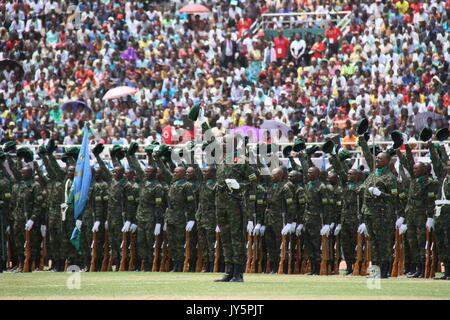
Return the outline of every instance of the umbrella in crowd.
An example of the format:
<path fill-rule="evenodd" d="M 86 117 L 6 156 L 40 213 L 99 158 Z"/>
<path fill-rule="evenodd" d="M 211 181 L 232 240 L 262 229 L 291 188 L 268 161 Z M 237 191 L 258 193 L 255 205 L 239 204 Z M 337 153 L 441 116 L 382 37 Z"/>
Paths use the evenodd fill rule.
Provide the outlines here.
<path fill-rule="evenodd" d="M 92 110 L 85 102 L 81 101 L 71 101 L 63 104 L 62 109 L 65 111 L 70 107 L 72 111 L 74 111 L 84 109 L 89 112 L 92 112 Z"/>
<path fill-rule="evenodd" d="M 198 4 L 188 4 L 179 10 L 180 13 L 207 13 L 211 11 L 206 7 L 202 5 Z"/>
<path fill-rule="evenodd" d="M 284 136 L 287 136 L 289 131 L 291 130 L 290 127 L 283 123 L 279 121 L 275 120 L 266 120 L 261 126 L 260 128 L 268 131 L 277 130 L 281 131 Z"/>
<path fill-rule="evenodd" d="M 235 134 L 239 134 L 243 136 L 248 136 L 250 142 L 255 142 L 259 141 L 260 137 L 260 130 L 257 128 L 250 126 L 245 125 L 243 126 L 242 126 L 232 129 L 231 133 Z"/>
<path fill-rule="evenodd" d="M 126 86 L 120 86 L 122 87 L 117 87 L 109 90 L 106 93 L 103 97 L 103 100 L 108 100 L 115 99 L 129 95 L 133 95 L 137 93 L 138 90 L 139 89 Z"/>
<path fill-rule="evenodd" d="M 120 57 L 124 60 L 133 61 L 138 59 L 138 57 L 136 53 L 136 50 L 132 47 L 130 47 L 123 51 Z"/>
<path fill-rule="evenodd" d="M 8 65 L 11 69 L 12 70 L 17 70 L 19 73 L 19 78 L 22 78 L 24 74 L 24 72 L 23 68 L 17 61 L 8 59 L 5 59 L 0 61 L 0 70 L 4 70 Z"/>

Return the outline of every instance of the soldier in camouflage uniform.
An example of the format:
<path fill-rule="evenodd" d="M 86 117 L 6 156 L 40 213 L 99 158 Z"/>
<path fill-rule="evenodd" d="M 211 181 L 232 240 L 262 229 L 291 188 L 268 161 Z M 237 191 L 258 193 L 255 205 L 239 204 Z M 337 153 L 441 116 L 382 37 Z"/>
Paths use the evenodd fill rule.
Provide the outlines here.
<path fill-rule="evenodd" d="M 3 161 L 4 161 L 6 157 L 2 151 L 0 151 L 0 168 L 1 166 L 0 175 L 0 218 L 2 220 L 0 225 L 3 227 L 4 237 L 3 239 L 0 239 L 4 244 L 0 243 L 0 272 L 2 272 L 6 262 L 2 260 L 2 257 L 7 258 L 7 245 L 12 245 L 9 243 L 7 243 L 8 232 L 11 234 L 12 218 L 12 204 L 11 200 L 12 184 L 9 175 L 3 165 Z M 4 248 L 5 252 L 1 252 Z"/>
<path fill-rule="evenodd" d="M 154 254 L 155 236 L 160 234 L 163 221 L 163 212 L 165 204 L 164 189 L 162 185 L 156 178 L 156 170 L 153 166 L 149 166 L 143 170 L 134 155 L 129 155 L 128 159 L 131 166 L 137 173 L 138 177 L 145 177 L 139 186 L 140 193 L 138 199 L 139 199 L 137 211 L 137 237 L 138 259 L 138 267 L 141 260 L 144 264 L 144 271 L 151 271 L 151 264 L 154 258 Z"/>
<path fill-rule="evenodd" d="M 176 167 L 173 174 L 169 170 L 157 154 L 155 155 L 159 168 L 161 168 L 165 178 L 165 180 L 170 182 L 167 199 L 168 207 L 163 218 L 167 224 L 167 229 L 169 241 L 169 245 L 173 266 L 172 272 L 181 272 L 183 269 L 183 261 L 184 253 L 183 246 L 185 242 L 185 234 L 186 228 L 189 222 L 193 222 L 195 217 L 195 195 L 191 184 L 185 180 L 186 170 L 182 167 Z"/>
<path fill-rule="evenodd" d="M 353 265 L 356 261 L 355 250 L 357 243 L 357 232 L 361 213 L 363 201 L 363 197 L 361 185 L 359 181 L 360 172 L 355 169 L 350 169 L 346 174 L 345 169 L 345 166 L 338 157 L 330 156 L 330 162 L 340 178 L 342 187 L 342 201 L 343 205 L 340 218 L 336 223 L 341 225 L 342 228 L 340 233 L 341 239 L 341 244 L 347 268 L 346 275 L 351 275 L 353 271 Z"/>
<path fill-rule="evenodd" d="M 258 180 L 254 170 L 247 162 L 243 163 L 237 163 L 235 156 L 237 140 L 234 136 L 228 135 L 223 138 L 223 158 L 218 160 L 217 171 L 217 189 L 215 202 L 216 206 L 216 214 L 218 221 L 218 225 L 221 231 L 221 242 L 223 249 L 225 264 L 225 275 L 220 279 L 214 280 L 220 282 L 242 282 L 245 262 L 244 227 L 243 193 L 246 189 L 249 182 Z M 239 189 L 230 189 L 225 181 L 227 179 L 235 179 L 239 185 Z M 229 146 L 227 151 L 227 142 Z"/>
<path fill-rule="evenodd" d="M 283 180 L 283 172 L 281 168 L 276 168 L 272 175 L 272 182 L 267 191 L 267 206 L 264 217 L 264 225 L 266 226 L 265 237 L 270 260 L 270 265 L 271 273 L 276 273 L 280 259 L 280 250 L 282 230 L 286 227 L 288 229 L 285 234 L 293 233 L 295 230 L 295 225 L 293 222 L 296 206 L 294 202 L 294 196 L 291 189 Z"/>
<path fill-rule="evenodd" d="M 36 216 L 38 217 L 37 226 L 39 228 L 40 234 L 39 240 L 40 246 L 36 248 L 37 252 L 33 255 L 35 258 L 34 262 L 37 270 L 40 264 L 41 251 L 43 242 L 43 238 L 47 237 L 46 236 L 46 232 L 48 223 L 48 215 L 47 217 L 48 209 L 48 198 L 47 185 L 49 180 L 43 173 L 40 169 L 36 161 L 34 161 L 37 174 L 39 174 L 34 177 L 35 181 L 35 187 L 37 191 L 35 196 L 36 202 Z"/>
<path fill-rule="evenodd" d="M 444 204 L 444 205 L 437 207 L 434 216 L 436 239 L 439 252 L 439 258 L 444 264 L 445 272 L 443 276 L 435 279 L 438 280 L 450 280 L 450 204 Z M 433 166 L 434 171 L 439 179 L 438 190 L 438 195 L 437 199 L 442 200 L 446 200 L 450 199 L 450 161 L 439 155 L 439 148 L 430 142 L 428 145 Z"/>
<path fill-rule="evenodd" d="M 195 212 L 197 212 L 199 204 L 199 197 L 200 189 L 203 178 L 202 172 L 197 163 L 196 164 L 194 160 L 194 166 L 186 168 L 186 178 L 187 182 L 191 184 L 195 197 Z M 197 246 L 198 242 L 198 220 L 196 220 L 196 223 L 190 233 L 191 253 L 191 258 L 189 264 L 189 272 L 195 272 L 197 257 L 198 250 Z M 193 151 L 191 160 L 193 158 Z"/>
<path fill-rule="evenodd" d="M 214 247 L 215 243 L 215 230 L 217 223 L 215 212 L 216 181 L 215 179 L 216 175 L 215 168 L 211 166 L 206 166 L 203 171 L 203 179 L 199 189 L 199 205 L 195 216 L 198 226 L 198 243 L 203 247 L 202 258 L 204 267 L 203 268 L 203 272 L 213 272 L 215 253 Z"/>
<path fill-rule="evenodd" d="M 93 233 L 95 230 L 96 234 L 96 254 L 97 258 L 95 262 L 95 271 L 100 271 L 103 257 L 103 251 L 105 236 L 105 224 L 107 213 L 107 204 L 108 184 L 102 179 L 102 170 L 98 167 L 93 170 L 93 177 L 88 194 L 88 198 L 82 219 L 84 228 L 81 229 L 82 244 L 83 250 L 83 261 L 87 268 L 89 269 L 92 257 Z"/>
<path fill-rule="evenodd" d="M 25 238 L 25 229 L 28 227 L 30 231 L 30 269 L 32 266 L 32 262 L 36 260 L 39 252 L 40 244 L 40 225 L 39 227 L 40 218 L 39 214 L 42 213 L 38 209 L 38 205 L 36 197 L 39 191 L 32 176 L 33 170 L 29 167 L 24 167 L 21 171 L 21 175 L 22 179 L 18 187 L 13 194 L 12 201 L 15 207 L 13 213 L 14 224 L 13 226 L 17 248 L 21 248 L 16 253 L 18 263 L 23 265 L 25 254 L 24 256 Z"/>
<path fill-rule="evenodd" d="M 302 164 L 303 171 L 307 173 L 307 184 L 305 188 L 306 205 L 303 223 L 304 227 L 304 233 L 305 247 L 309 255 L 311 262 L 311 271 L 310 275 L 318 275 L 320 271 L 321 251 L 320 252 L 321 237 L 320 233 L 322 226 L 326 224 L 326 213 L 325 209 L 328 202 L 328 191 L 326 187 L 319 179 L 320 170 L 316 167 L 312 166 L 304 157 L 303 153 L 299 153 L 299 157 Z"/>
<path fill-rule="evenodd" d="M 365 181 L 363 196 L 364 200 L 363 219 L 371 240 L 372 264 L 380 267 L 381 274 L 381 278 L 387 278 L 392 256 L 391 236 L 392 226 L 392 218 L 395 213 L 395 201 L 398 194 L 397 179 L 391 172 L 389 168 L 391 157 L 389 153 L 382 152 L 376 155 L 375 167 L 371 172 Z M 359 140 L 367 163 L 373 163 L 373 156 L 370 152 L 364 137 L 360 135 Z"/>
<path fill-rule="evenodd" d="M 108 193 L 108 205 L 107 222 L 111 249 L 111 253 L 113 257 L 113 261 L 112 265 L 116 266 L 116 271 L 118 271 L 120 258 L 122 253 L 120 249 L 122 241 L 122 229 L 127 233 L 126 227 L 130 228 L 132 218 L 134 202 L 134 191 L 132 187 L 124 177 L 124 168 L 117 166 L 113 169 L 113 174 L 108 170 L 103 160 L 102 160 L 97 153 L 95 156 L 102 171 L 102 175 L 109 186 Z"/>

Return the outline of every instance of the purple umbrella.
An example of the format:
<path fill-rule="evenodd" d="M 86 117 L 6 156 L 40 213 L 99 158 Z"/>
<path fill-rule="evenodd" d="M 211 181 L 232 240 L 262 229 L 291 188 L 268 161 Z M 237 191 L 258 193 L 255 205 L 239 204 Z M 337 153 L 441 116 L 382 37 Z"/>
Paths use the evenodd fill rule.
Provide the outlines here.
<path fill-rule="evenodd" d="M 130 47 L 123 51 L 120 57 L 124 60 L 137 60 L 138 58 L 136 51 L 133 47 Z"/>
<path fill-rule="evenodd" d="M 260 137 L 259 129 L 251 126 L 244 125 L 233 129 L 231 131 L 232 134 L 236 134 L 238 133 L 242 135 L 243 136 L 247 136 L 251 139 L 248 140 L 251 142 L 258 142 L 258 141 Z"/>

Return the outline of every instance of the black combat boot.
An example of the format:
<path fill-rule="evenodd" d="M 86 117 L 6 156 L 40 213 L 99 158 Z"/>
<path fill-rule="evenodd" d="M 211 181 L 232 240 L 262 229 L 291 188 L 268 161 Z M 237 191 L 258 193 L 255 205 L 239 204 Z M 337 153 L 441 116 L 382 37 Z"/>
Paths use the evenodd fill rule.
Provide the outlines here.
<path fill-rule="evenodd" d="M 178 272 L 179 266 L 178 268 L 178 263 L 177 261 L 173 261 L 172 266 L 172 270 L 169 272 Z"/>
<path fill-rule="evenodd" d="M 225 275 L 220 279 L 213 280 L 216 282 L 229 282 L 233 277 L 234 273 L 234 269 L 235 265 L 233 264 L 227 264 L 229 263 L 225 264 Z"/>
<path fill-rule="evenodd" d="M 387 262 L 382 262 L 381 265 L 381 278 L 385 279 L 389 277 L 388 273 L 389 271 L 389 263 Z"/>
<path fill-rule="evenodd" d="M 200 271 L 204 273 L 206 272 L 210 272 L 207 270 L 209 270 L 209 266 L 210 264 L 207 260 L 203 265 L 203 269 Z"/>
<path fill-rule="evenodd" d="M 444 269 L 445 267 L 444 274 L 444 275 L 440 277 L 435 277 L 434 280 L 450 280 L 450 263 L 444 263 Z"/>
<path fill-rule="evenodd" d="M 353 267 L 352 269 L 353 263 L 350 262 L 348 263 L 347 264 L 346 274 L 344 275 L 352 275 L 353 271 Z"/>
<path fill-rule="evenodd" d="M 423 265 L 422 263 L 418 263 L 417 266 L 416 272 L 414 274 L 407 276 L 410 278 L 418 278 L 422 277 L 423 279 Z"/>
<path fill-rule="evenodd" d="M 244 265 L 238 264 L 234 264 L 234 269 L 233 278 L 229 281 L 232 282 L 244 282 L 243 277 Z"/>
<path fill-rule="evenodd" d="M 409 277 L 413 276 L 416 272 L 417 268 L 417 264 L 415 263 L 410 263 L 409 272 L 407 274 L 408 278 Z"/>

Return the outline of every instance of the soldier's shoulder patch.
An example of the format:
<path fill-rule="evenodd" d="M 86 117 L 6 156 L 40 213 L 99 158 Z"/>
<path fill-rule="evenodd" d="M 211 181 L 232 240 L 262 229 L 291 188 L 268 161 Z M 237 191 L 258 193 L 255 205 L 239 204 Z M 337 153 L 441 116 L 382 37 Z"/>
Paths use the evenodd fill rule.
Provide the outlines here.
<path fill-rule="evenodd" d="M 96 196 L 95 199 L 97 201 L 101 201 L 102 199 L 102 197 L 100 196 Z"/>
<path fill-rule="evenodd" d="M 291 198 L 287 198 L 286 201 L 287 204 L 292 204 L 293 203 L 293 199 Z"/>
<path fill-rule="evenodd" d="M 391 193 L 394 195 L 397 195 L 398 193 L 398 189 L 395 187 L 391 189 Z"/>
<path fill-rule="evenodd" d="M 5 193 L 4 195 L 5 199 L 7 199 L 11 198 L 11 193 Z"/>
<path fill-rule="evenodd" d="M 162 203 L 162 198 L 155 198 L 155 203 L 159 204 Z"/>
<path fill-rule="evenodd" d="M 134 196 L 132 195 L 130 195 L 127 197 L 128 201 L 133 201 L 134 200 Z"/>
<path fill-rule="evenodd" d="M 105 195 L 107 196 L 103 196 L 103 200 L 109 200 L 109 196 Z"/>
<path fill-rule="evenodd" d="M 187 197 L 187 201 L 193 201 L 194 200 L 194 196 L 190 195 Z"/>
<path fill-rule="evenodd" d="M 253 173 L 249 175 L 248 178 L 250 181 L 253 181 L 257 179 L 257 177 L 255 173 Z"/>

